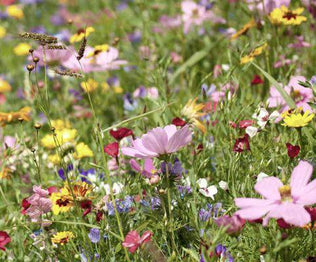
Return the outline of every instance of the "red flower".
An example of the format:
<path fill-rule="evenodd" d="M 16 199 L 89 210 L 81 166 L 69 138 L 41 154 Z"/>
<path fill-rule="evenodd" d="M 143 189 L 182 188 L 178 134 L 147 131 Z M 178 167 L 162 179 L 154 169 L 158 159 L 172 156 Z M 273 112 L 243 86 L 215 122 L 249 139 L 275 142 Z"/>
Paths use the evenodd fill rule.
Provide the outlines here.
<path fill-rule="evenodd" d="M 92 208 L 92 201 L 90 200 L 84 200 L 80 202 L 80 205 L 82 209 L 84 209 L 83 217 L 84 217 L 91 212 Z"/>
<path fill-rule="evenodd" d="M 49 193 L 49 195 L 53 195 L 51 194 L 54 193 L 58 192 L 58 191 L 57 187 L 53 186 L 52 186 L 48 188 L 47 189 Z"/>
<path fill-rule="evenodd" d="M 119 144 L 116 142 L 112 142 L 114 143 L 111 143 L 104 147 L 104 152 L 107 154 L 112 157 L 117 157 L 119 152 Z"/>
<path fill-rule="evenodd" d="M 248 134 L 245 134 L 244 137 L 243 137 L 236 139 L 233 149 L 234 152 L 242 152 L 248 150 L 250 150 L 249 142 L 249 138 Z"/>
<path fill-rule="evenodd" d="M 125 127 L 121 128 L 120 128 L 116 130 L 110 130 L 110 135 L 115 139 L 118 141 L 119 141 L 124 138 L 128 136 L 133 136 L 133 131 L 127 128 L 123 128 Z"/>
<path fill-rule="evenodd" d="M 316 221 L 316 207 L 307 207 L 305 208 L 310 215 L 311 217 L 311 221 Z"/>
<path fill-rule="evenodd" d="M 26 214 L 27 209 L 32 205 L 26 200 L 28 198 L 24 198 L 22 201 L 22 207 L 21 214 L 24 214 L 22 215 Z"/>
<path fill-rule="evenodd" d="M 295 146 L 289 143 L 286 143 L 287 151 L 287 153 L 290 158 L 294 158 L 299 154 L 300 150 L 300 146 L 296 145 Z"/>
<path fill-rule="evenodd" d="M 103 216 L 103 212 L 102 211 L 98 211 L 96 214 L 96 220 L 98 223 L 102 220 Z"/>
<path fill-rule="evenodd" d="M 251 80 L 251 85 L 256 85 L 264 83 L 263 82 L 263 81 L 259 75 L 254 75 L 252 82 Z"/>
<path fill-rule="evenodd" d="M 133 253 L 137 250 L 139 246 L 151 240 L 152 232 L 150 231 L 145 231 L 142 236 L 141 238 L 137 232 L 138 231 L 130 231 L 126 236 L 122 245 L 127 248 L 128 248 L 129 252 Z"/>
<path fill-rule="evenodd" d="M 237 124 L 235 122 L 231 121 L 229 121 L 229 125 L 233 128 L 235 129 L 237 126 Z"/>
<path fill-rule="evenodd" d="M 6 250 L 5 245 L 11 242 L 11 239 L 9 235 L 4 231 L 0 231 L 0 249 L 4 251 Z"/>
<path fill-rule="evenodd" d="M 277 219 L 277 223 L 280 228 L 287 229 L 293 227 L 291 225 L 287 223 L 282 219 Z"/>
<path fill-rule="evenodd" d="M 181 126 L 182 127 L 186 125 L 186 122 L 182 119 L 178 117 L 177 117 L 172 120 L 172 124 L 176 126 Z"/>
<path fill-rule="evenodd" d="M 239 128 L 241 129 L 245 129 L 253 124 L 253 121 L 251 120 L 243 120 L 239 121 Z"/>

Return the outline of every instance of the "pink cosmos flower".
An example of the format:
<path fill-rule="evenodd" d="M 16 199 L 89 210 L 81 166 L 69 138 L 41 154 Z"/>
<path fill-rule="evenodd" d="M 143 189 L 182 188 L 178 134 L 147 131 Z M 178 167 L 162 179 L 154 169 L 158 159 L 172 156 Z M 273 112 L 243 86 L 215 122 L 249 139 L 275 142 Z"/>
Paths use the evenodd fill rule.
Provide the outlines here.
<path fill-rule="evenodd" d="M 284 56 L 286 55 L 280 55 L 279 59 L 280 57 L 280 59 L 274 63 L 274 68 L 279 68 L 285 66 L 290 66 L 288 65 L 292 64 L 293 61 L 290 59 L 288 59 Z"/>
<path fill-rule="evenodd" d="M 293 48 L 297 49 L 302 48 L 309 47 L 312 45 L 309 43 L 304 41 L 304 36 L 296 36 L 296 42 L 293 43 L 288 45 L 289 48 Z"/>
<path fill-rule="evenodd" d="M 128 248 L 129 252 L 134 253 L 138 248 L 140 246 L 144 243 L 149 242 L 153 233 L 150 231 L 145 231 L 141 237 L 140 236 L 137 232 L 137 231 L 133 230 L 135 231 L 130 231 L 126 236 L 122 245 L 127 248 Z"/>
<path fill-rule="evenodd" d="M 282 6 L 283 5 L 287 7 L 288 7 L 291 1 L 292 0 L 265 0 L 264 3 L 264 9 L 263 6 L 262 1 L 254 0 L 247 0 L 248 6 L 250 10 L 257 10 L 261 13 L 265 12 L 265 13 L 269 14 L 270 13 L 276 8 L 278 8 Z"/>
<path fill-rule="evenodd" d="M 94 48 L 87 46 L 85 50 L 84 57 L 80 61 L 82 67 L 83 73 L 96 72 L 111 70 L 117 70 L 122 65 L 128 64 L 126 60 L 118 60 L 119 52 L 115 47 L 109 47 L 108 51 L 103 51 L 95 50 Z M 77 57 L 76 53 L 68 59 L 61 63 L 63 66 L 71 70 L 78 71 L 82 70 L 78 62 Z"/>
<path fill-rule="evenodd" d="M 313 97 L 313 93 L 312 89 L 303 87 L 299 83 L 299 81 L 305 82 L 305 77 L 301 76 L 292 76 L 287 86 L 284 87 L 284 89 L 293 99 L 298 107 L 302 107 L 303 111 L 309 110 L 310 112 L 313 111 L 308 102 L 312 101 Z M 286 102 L 285 101 L 275 87 L 272 86 L 270 89 L 270 96 L 268 99 L 268 106 L 271 107 L 276 107 L 281 106 L 281 113 L 290 109 Z"/>
<path fill-rule="evenodd" d="M 184 26 L 184 33 L 187 34 L 190 30 L 193 24 L 194 25 L 198 25 L 198 26 L 202 25 L 204 21 L 208 21 L 209 20 L 213 22 L 214 23 L 226 23 L 225 19 L 221 18 L 215 16 L 212 11 L 206 9 L 206 7 L 189 0 L 190 1 L 183 1 L 181 4 L 181 8 L 183 13 L 182 18 L 182 19 Z"/>
<path fill-rule="evenodd" d="M 140 173 L 145 177 L 148 178 L 150 178 L 158 174 L 159 171 L 157 170 L 153 164 L 153 160 L 150 158 L 146 158 L 144 161 L 143 169 L 141 166 L 135 159 L 131 159 L 130 162 L 131 168 Z"/>
<path fill-rule="evenodd" d="M 38 221 L 42 214 L 48 213 L 51 209 L 52 207 L 52 203 L 50 199 L 48 198 L 49 196 L 49 191 L 47 190 L 42 189 L 41 186 L 37 186 L 35 185 L 34 184 L 33 189 L 34 194 L 30 197 L 26 199 L 27 201 L 30 205 L 27 209 L 25 213 L 30 216 L 31 220 L 34 222 Z"/>
<path fill-rule="evenodd" d="M 162 155 L 169 154 L 177 151 L 181 148 L 188 144 L 192 139 L 192 133 L 187 125 L 182 128 L 177 130 L 176 125 L 168 125 L 163 128 L 159 127 L 153 129 L 146 134 L 136 140 L 132 141 L 132 147 L 126 147 L 122 148 L 122 153 L 128 156 L 140 158 L 149 158 L 158 157 Z"/>
<path fill-rule="evenodd" d="M 305 161 L 300 161 L 298 165 L 293 170 L 290 181 L 290 185 L 283 185 L 279 178 L 273 177 L 266 177 L 256 183 L 255 190 L 265 199 L 247 198 L 235 198 L 235 204 L 241 209 L 234 214 L 239 215 L 242 219 L 255 220 L 263 217 L 263 226 L 267 225 L 270 218 L 283 219 L 286 223 L 301 227 L 307 224 L 311 221 L 311 215 L 305 210 L 304 206 L 312 205 L 316 203 L 316 179 L 309 183 L 309 181 L 312 175 L 313 169 L 312 165 Z"/>

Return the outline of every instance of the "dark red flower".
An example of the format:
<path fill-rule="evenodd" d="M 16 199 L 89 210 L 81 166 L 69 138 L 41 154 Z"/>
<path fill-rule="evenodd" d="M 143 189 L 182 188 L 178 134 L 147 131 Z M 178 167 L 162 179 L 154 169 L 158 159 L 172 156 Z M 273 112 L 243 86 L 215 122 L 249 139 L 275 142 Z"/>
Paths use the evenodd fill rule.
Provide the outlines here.
<path fill-rule="evenodd" d="M 119 141 L 124 138 L 128 136 L 133 136 L 133 131 L 127 128 L 123 127 L 124 128 L 120 128 L 116 130 L 110 130 L 110 135 L 115 139 L 118 141 Z"/>
<path fill-rule="evenodd" d="M 248 134 L 245 134 L 243 137 L 236 139 L 233 149 L 234 152 L 244 152 L 242 151 L 250 150 L 249 142 L 249 138 Z"/>
<path fill-rule="evenodd" d="M 292 226 L 286 222 L 281 218 L 282 219 L 278 219 L 277 222 L 277 223 L 280 228 L 287 229 L 291 228 Z"/>
<path fill-rule="evenodd" d="M 22 201 L 22 207 L 21 214 L 25 214 L 27 209 L 32 205 L 27 201 L 27 198 L 24 198 Z"/>
<path fill-rule="evenodd" d="M 300 146 L 296 145 L 293 145 L 289 143 L 286 143 L 287 151 L 287 153 L 290 158 L 294 158 L 299 154 L 300 150 Z"/>
<path fill-rule="evenodd" d="M 305 208 L 310 215 L 311 217 L 311 221 L 316 221 L 316 207 L 307 207 Z"/>
<path fill-rule="evenodd" d="M 84 200 L 80 202 L 80 205 L 82 209 L 84 209 L 83 217 L 84 217 L 91 212 L 92 208 L 92 201 L 90 200 Z"/>
<path fill-rule="evenodd" d="M 103 216 L 103 212 L 102 211 L 98 211 L 96 214 L 96 221 L 99 222 L 102 220 Z"/>
<path fill-rule="evenodd" d="M 264 83 L 263 82 L 263 81 L 259 75 L 254 75 L 252 82 L 251 80 L 251 85 L 256 85 Z"/>
<path fill-rule="evenodd" d="M 173 125 L 182 127 L 186 125 L 186 122 L 182 119 L 178 117 L 177 117 L 173 119 L 172 122 Z"/>
<path fill-rule="evenodd" d="M 11 242 L 11 239 L 9 235 L 4 231 L 0 231 L 0 249 L 4 251 L 6 250 L 5 245 L 6 245 Z"/>
<path fill-rule="evenodd" d="M 237 124 L 239 124 L 239 128 L 242 129 L 246 129 L 247 127 L 252 125 L 253 124 L 253 120 L 242 120 Z"/>
<path fill-rule="evenodd" d="M 112 142 L 114 143 L 111 143 L 104 147 L 104 152 L 107 154 L 112 157 L 117 157 L 119 152 L 119 144 L 116 142 Z"/>
<path fill-rule="evenodd" d="M 235 122 L 231 121 L 229 121 L 229 125 L 233 128 L 235 129 L 237 126 L 237 124 Z"/>

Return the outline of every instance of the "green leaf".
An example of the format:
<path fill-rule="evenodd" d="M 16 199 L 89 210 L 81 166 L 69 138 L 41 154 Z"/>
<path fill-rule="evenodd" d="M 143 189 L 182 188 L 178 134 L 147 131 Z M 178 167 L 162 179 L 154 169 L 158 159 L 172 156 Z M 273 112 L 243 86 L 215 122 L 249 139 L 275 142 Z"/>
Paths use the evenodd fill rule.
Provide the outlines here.
<path fill-rule="evenodd" d="M 269 81 L 277 90 L 281 95 L 287 104 L 292 108 L 296 108 L 296 105 L 292 98 L 288 95 L 282 86 L 268 73 L 261 68 L 261 67 L 254 63 L 252 63 L 255 67 L 261 71 L 261 72 Z"/>
<path fill-rule="evenodd" d="M 193 260 L 198 262 L 200 261 L 199 256 L 194 250 L 188 249 L 187 249 L 183 247 L 184 252 L 188 254 Z"/>
<path fill-rule="evenodd" d="M 115 249 L 115 253 L 119 253 L 122 248 L 122 247 L 121 243 L 118 243 Z"/>

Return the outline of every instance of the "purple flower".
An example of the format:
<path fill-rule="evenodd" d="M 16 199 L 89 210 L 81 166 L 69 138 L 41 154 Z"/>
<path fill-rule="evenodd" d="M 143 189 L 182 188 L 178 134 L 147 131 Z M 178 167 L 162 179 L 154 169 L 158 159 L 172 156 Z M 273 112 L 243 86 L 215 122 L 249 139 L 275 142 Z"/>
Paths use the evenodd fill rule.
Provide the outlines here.
<path fill-rule="evenodd" d="M 192 133 L 187 125 L 182 128 L 177 130 L 177 127 L 174 125 L 168 125 L 163 128 L 159 127 L 153 129 L 146 134 L 136 140 L 132 141 L 132 147 L 123 147 L 121 152 L 125 155 L 133 157 L 142 158 L 147 158 L 158 157 L 162 155 L 173 153 L 177 151 L 189 143 L 192 139 Z"/>
<path fill-rule="evenodd" d="M 158 209 L 161 205 L 161 201 L 160 198 L 156 197 L 152 197 L 154 198 L 151 198 L 151 209 L 154 210 Z"/>
<path fill-rule="evenodd" d="M 100 230 L 96 228 L 92 228 L 90 231 L 90 233 L 88 235 L 89 238 L 92 243 L 98 243 L 100 240 Z"/>
<path fill-rule="evenodd" d="M 181 178 L 184 171 L 184 169 L 183 169 L 180 161 L 176 158 L 173 166 L 171 163 L 168 163 L 168 170 L 169 174 L 174 176 L 178 178 Z M 161 165 L 161 170 L 165 175 L 166 171 L 166 162 L 162 162 Z"/>
<path fill-rule="evenodd" d="M 220 261 L 226 261 L 233 262 L 234 260 L 231 256 L 229 252 L 228 252 L 226 247 L 220 244 L 218 244 L 215 248 L 215 254 L 216 257 L 220 257 L 221 258 Z M 215 255 L 213 254 L 211 252 L 210 257 L 212 257 Z"/>
<path fill-rule="evenodd" d="M 137 101 L 133 99 L 130 93 L 126 93 L 123 97 L 123 104 L 124 110 L 128 111 L 132 111 L 136 109 L 138 105 Z"/>
<path fill-rule="evenodd" d="M 211 210 L 207 210 L 203 208 L 201 210 L 200 208 L 199 215 L 199 219 L 203 222 L 204 222 L 208 221 L 211 217 Z"/>

